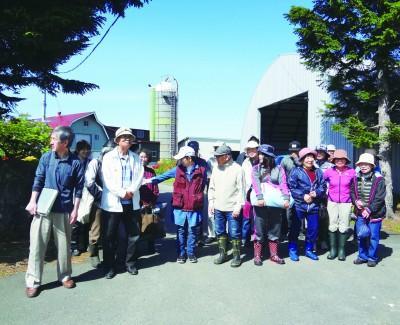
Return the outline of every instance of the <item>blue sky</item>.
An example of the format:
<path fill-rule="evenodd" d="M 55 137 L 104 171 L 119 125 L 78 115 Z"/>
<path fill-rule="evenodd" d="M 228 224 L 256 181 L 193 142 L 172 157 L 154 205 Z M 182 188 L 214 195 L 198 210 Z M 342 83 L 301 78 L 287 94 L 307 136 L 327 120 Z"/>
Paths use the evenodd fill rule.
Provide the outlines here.
<path fill-rule="evenodd" d="M 291 5 L 311 7 L 312 0 L 264 0 L 242 1 L 220 0 L 154 0 L 141 9 L 129 8 L 124 19 L 120 19 L 91 57 L 78 70 L 61 76 L 96 83 L 101 88 L 83 96 L 58 94 L 57 98 L 47 97 L 47 116 L 55 115 L 60 111 L 64 114 L 95 111 L 102 124 L 149 129 L 149 84 L 155 85 L 166 75 L 173 75 L 179 81 L 178 139 L 188 136 L 240 138 L 243 120 L 255 88 L 269 65 L 281 54 L 296 51 L 296 37 L 293 33 L 293 29 L 282 15 L 288 12 Z M 33 87 L 20 92 L 27 99 L 19 105 L 18 111 L 36 117 L 42 116 L 43 95 Z M 86 52 L 59 68 L 61 72 L 73 67 L 82 60 Z M 112 23 L 109 19 L 102 33 Z M 94 45 L 98 39 L 93 39 Z"/>

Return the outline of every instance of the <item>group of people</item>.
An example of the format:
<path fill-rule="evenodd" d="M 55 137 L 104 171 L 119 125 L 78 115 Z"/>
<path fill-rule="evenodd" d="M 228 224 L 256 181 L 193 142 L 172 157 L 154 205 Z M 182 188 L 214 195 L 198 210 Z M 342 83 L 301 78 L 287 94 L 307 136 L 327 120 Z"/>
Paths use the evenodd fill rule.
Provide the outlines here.
<path fill-rule="evenodd" d="M 199 142 L 191 141 L 176 154 L 176 167 L 158 176 L 147 165 L 151 156 L 145 151 L 137 153 L 129 150 L 136 139 L 129 128 L 118 128 L 114 141 L 105 146 L 99 158 L 88 161 L 87 146 L 77 145 L 76 155 L 69 150 L 73 137 L 71 128 L 61 126 L 54 129 L 51 138 L 51 151 L 41 157 L 36 173 L 31 198 L 26 208 L 33 217 L 30 235 L 30 251 L 26 281 L 26 295 L 33 298 L 39 294 L 46 248 L 52 228 L 58 252 L 58 279 L 67 289 L 76 286 L 71 276 L 71 253 L 79 252 L 79 235 L 75 235 L 71 243 L 71 224 L 77 233 L 89 231 L 89 250 L 93 267 L 99 267 L 98 249 L 100 237 L 102 238 L 104 275 L 109 280 L 116 275 L 117 261 L 121 250 L 127 272 L 134 275 L 138 274 L 138 260 L 137 243 L 143 232 L 142 222 L 147 214 L 151 216 L 158 196 L 157 184 L 169 178 L 174 178 L 172 194 L 172 215 L 176 228 L 177 263 L 197 262 L 196 247 L 202 235 L 202 222 L 208 222 L 208 244 L 217 239 L 219 252 L 213 263 L 222 264 L 228 260 L 228 246 L 232 247 L 231 267 L 241 266 L 241 246 L 253 241 L 255 266 L 262 266 L 264 247 L 268 247 L 270 260 L 277 264 L 286 264 L 278 251 L 281 237 L 288 237 L 288 251 L 290 260 L 299 261 L 298 237 L 301 229 L 305 229 L 305 257 L 318 261 L 317 243 L 324 244 L 329 241 L 328 259 L 346 260 L 345 244 L 349 233 L 351 214 L 356 216 L 355 236 L 357 236 L 359 251 L 354 263 L 375 266 L 378 260 L 379 231 L 385 214 L 385 185 L 376 163 L 376 158 L 370 153 L 361 153 L 354 170 L 345 150 L 319 145 L 314 149 L 301 146 L 297 140 L 289 143 L 289 153 L 278 163 L 273 145 L 259 143 L 257 137 L 251 137 L 237 162 L 233 160 L 231 148 L 225 144 L 216 145 L 212 159 L 207 162 L 199 156 Z M 94 202 L 90 212 L 88 229 L 76 222 L 84 187 L 93 196 Z M 37 202 L 43 187 L 59 191 L 50 213 L 43 215 L 37 214 Z M 148 238 L 149 252 L 154 252 L 154 236 Z"/>

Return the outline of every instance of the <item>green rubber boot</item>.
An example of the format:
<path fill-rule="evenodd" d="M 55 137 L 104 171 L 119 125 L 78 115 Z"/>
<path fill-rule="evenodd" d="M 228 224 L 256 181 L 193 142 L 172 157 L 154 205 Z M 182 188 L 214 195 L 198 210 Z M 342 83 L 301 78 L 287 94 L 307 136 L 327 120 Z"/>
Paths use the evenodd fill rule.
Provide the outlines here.
<path fill-rule="evenodd" d="M 219 256 L 214 260 L 214 264 L 220 264 L 224 263 L 227 259 L 227 243 L 228 239 L 226 235 L 225 237 L 224 235 L 218 237 L 219 252 Z"/>
<path fill-rule="evenodd" d="M 239 267 L 241 264 L 240 250 L 241 240 L 237 239 L 235 239 L 231 241 L 232 243 L 232 253 L 233 257 L 230 265 L 232 266 L 230 267 Z"/>
<path fill-rule="evenodd" d="M 347 233 L 343 233 L 339 232 L 338 236 L 338 260 L 343 261 L 347 260 L 346 259 L 345 246 L 348 236 Z"/>
<path fill-rule="evenodd" d="M 334 232 L 329 231 L 328 236 L 329 234 L 330 251 L 327 257 L 329 260 L 333 260 L 334 259 L 338 256 L 337 247 L 337 235 L 338 231 Z"/>

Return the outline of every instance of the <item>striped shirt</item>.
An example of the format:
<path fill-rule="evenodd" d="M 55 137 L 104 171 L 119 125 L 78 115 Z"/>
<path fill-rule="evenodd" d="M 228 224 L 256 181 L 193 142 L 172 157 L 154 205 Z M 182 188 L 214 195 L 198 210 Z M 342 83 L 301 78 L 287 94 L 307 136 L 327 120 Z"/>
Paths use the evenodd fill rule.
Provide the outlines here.
<path fill-rule="evenodd" d="M 126 156 L 120 156 L 120 159 L 122 171 L 122 188 L 127 189 L 131 185 L 132 179 L 132 172 L 129 161 L 129 155 L 124 155 Z M 128 204 L 132 204 L 132 199 L 128 199 L 128 200 L 121 199 L 121 204 L 126 205 Z"/>

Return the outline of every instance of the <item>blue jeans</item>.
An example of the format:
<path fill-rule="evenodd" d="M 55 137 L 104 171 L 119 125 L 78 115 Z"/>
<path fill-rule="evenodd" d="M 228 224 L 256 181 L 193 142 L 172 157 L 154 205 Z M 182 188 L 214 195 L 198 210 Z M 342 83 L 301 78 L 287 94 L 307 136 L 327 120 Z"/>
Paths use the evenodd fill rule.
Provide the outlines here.
<path fill-rule="evenodd" d="M 195 255 L 196 241 L 197 241 L 198 231 L 199 225 L 191 227 L 189 226 L 187 220 L 184 225 L 184 226 L 177 225 L 177 252 L 179 256 L 186 256 L 186 252 L 188 256 L 190 256 Z"/>
<path fill-rule="evenodd" d="M 296 209 L 296 215 L 292 218 L 292 222 L 289 233 L 289 242 L 297 242 L 300 231 L 302 220 L 306 217 L 307 223 L 306 242 L 315 243 L 318 235 L 318 224 L 319 214 L 317 213 L 310 214 L 304 211 L 300 211 Z"/>
<path fill-rule="evenodd" d="M 369 222 L 368 224 L 371 234 L 369 238 L 358 238 L 358 257 L 363 260 L 378 261 L 377 253 L 379 244 L 380 236 L 380 231 L 382 223 L 381 221 L 377 222 Z M 357 219 L 356 228 L 360 222 L 364 222 L 361 219 Z"/>
<path fill-rule="evenodd" d="M 227 235 L 226 230 L 226 225 L 228 222 L 228 231 L 230 239 L 241 239 L 241 219 L 240 215 L 236 218 L 235 219 L 232 215 L 232 211 L 224 211 L 216 210 L 215 208 L 215 232 L 217 237 L 219 237 L 223 235 Z"/>
<path fill-rule="evenodd" d="M 245 240 L 250 240 L 251 224 L 251 219 L 249 218 L 242 218 L 242 230 L 241 228 L 242 234 L 242 238 Z"/>

